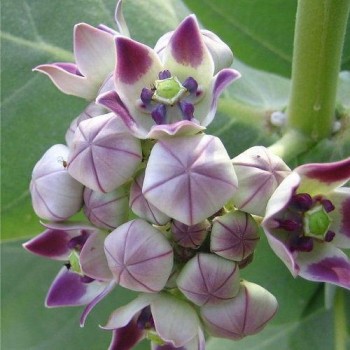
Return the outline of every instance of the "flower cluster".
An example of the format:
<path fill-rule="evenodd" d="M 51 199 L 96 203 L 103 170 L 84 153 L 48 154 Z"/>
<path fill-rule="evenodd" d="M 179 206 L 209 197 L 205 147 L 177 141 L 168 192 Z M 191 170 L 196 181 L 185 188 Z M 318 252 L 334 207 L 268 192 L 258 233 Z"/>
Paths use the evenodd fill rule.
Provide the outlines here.
<path fill-rule="evenodd" d="M 66 134 L 66 145 L 53 145 L 34 166 L 30 188 L 34 211 L 43 220 L 44 232 L 23 245 L 32 253 L 62 262 L 62 268 L 50 287 L 46 300 L 47 307 L 86 305 L 80 321 L 83 326 L 91 309 L 118 285 L 140 293 L 132 302 L 114 311 L 103 328 L 114 331 L 110 349 L 130 349 L 145 337 L 151 339 L 153 349 L 204 349 L 206 335 L 236 340 L 260 331 L 277 311 L 277 299 L 262 287 L 240 278 L 240 271 L 252 261 L 255 248 L 259 240 L 259 225 L 256 216 L 265 216 L 263 226 L 272 247 L 294 273 L 313 280 L 326 280 L 349 288 L 348 258 L 336 247 L 349 247 L 349 221 L 345 214 L 350 208 L 349 191 L 324 192 L 323 188 L 331 189 L 350 178 L 349 161 L 324 168 L 319 176 L 319 166 L 300 167 L 293 173 L 282 160 L 263 147 L 253 147 L 232 160 L 219 138 L 205 133 L 205 128 L 214 119 L 218 99 L 224 88 L 241 75 L 230 67 L 233 58 L 231 50 L 213 33 L 200 29 L 195 16 L 187 16 L 175 30 L 162 36 L 153 49 L 130 38 L 119 0 L 116 10 L 117 31 L 102 25 L 96 28 L 84 23 L 76 25 L 74 29 L 75 63 L 57 63 L 40 65 L 34 69 L 46 74 L 62 92 L 89 100 L 89 105 L 71 124 Z M 81 210 L 85 222 L 67 221 Z M 331 173 L 339 167 L 345 171 L 337 177 Z M 325 186 L 312 186 L 310 178 Z M 343 216 L 334 208 L 340 206 Z"/>

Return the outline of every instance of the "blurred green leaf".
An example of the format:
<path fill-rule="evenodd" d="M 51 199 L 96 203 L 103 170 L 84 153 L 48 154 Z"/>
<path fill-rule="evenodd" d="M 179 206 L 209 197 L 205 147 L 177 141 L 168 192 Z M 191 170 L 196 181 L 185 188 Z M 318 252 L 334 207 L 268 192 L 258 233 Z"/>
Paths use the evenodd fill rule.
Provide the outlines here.
<path fill-rule="evenodd" d="M 230 46 L 237 58 L 254 67 L 289 77 L 291 73 L 294 29 L 297 3 L 295 0 L 267 0 L 263 1 L 255 0 L 215 0 L 217 1 L 205 0 L 200 1 L 194 0 L 185 0 L 185 2 L 193 12 L 197 15 L 199 19 L 206 28 L 213 31 L 221 37 Z M 342 61 L 344 70 L 349 69 L 350 65 L 350 22 L 348 22 L 348 29 L 345 41 Z"/>

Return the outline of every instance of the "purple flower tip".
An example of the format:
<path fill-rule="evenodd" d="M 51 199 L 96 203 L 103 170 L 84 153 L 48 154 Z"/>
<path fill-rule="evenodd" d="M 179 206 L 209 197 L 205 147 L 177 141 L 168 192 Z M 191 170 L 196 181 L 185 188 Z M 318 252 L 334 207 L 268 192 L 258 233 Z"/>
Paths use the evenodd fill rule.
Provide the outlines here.
<path fill-rule="evenodd" d="M 171 77 L 171 74 L 169 70 L 164 70 L 160 72 L 159 75 L 159 79 L 162 80 L 167 79 Z"/>
<path fill-rule="evenodd" d="M 153 119 L 156 123 L 158 125 L 164 124 L 166 115 L 166 106 L 163 104 L 158 104 L 154 109 L 151 114 L 151 115 Z"/>
<path fill-rule="evenodd" d="M 194 105 L 185 101 L 181 101 L 179 104 L 183 115 L 184 120 L 189 120 L 189 121 L 195 117 L 193 116 L 194 110 Z"/>
<path fill-rule="evenodd" d="M 327 232 L 324 239 L 325 239 L 326 242 L 330 242 L 334 239 L 335 235 L 335 232 L 334 232 L 330 230 L 328 231 Z"/>
<path fill-rule="evenodd" d="M 147 105 L 151 102 L 152 98 L 152 97 L 154 93 L 152 90 L 145 88 L 143 88 L 140 97 L 141 99 L 144 104 Z"/>
<path fill-rule="evenodd" d="M 290 243 L 290 249 L 292 252 L 295 251 L 308 252 L 312 251 L 313 247 L 313 239 L 310 237 L 297 237 L 293 239 L 292 239 Z"/>
<path fill-rule="evenodd" d="M 313 200 L 311 196 L 307 193 L 300 193 L 292 196 L 290 205 L 296 209 L 302 211 L 307 211 L 311 208 L 313 204 Z"/>
<path fill-rule="evenodd" d="M 326 199 L 322 199 L 321 202 L 322 205 L 326 212 L 328 213 L 334 210 L 335 208 L 333 204 L 330 200 Z"/>
<path fill-rule="evenodd" d="M 301 225 L 298 221 L 287 219 L 285 220 L 275 220 L 278 222 L 279 226 L 278 228 L 283 229 L 287 231 L 293 232 L 294 231 L 298 230 L 301 226 Z"/>
<path fill-rule="evenodd" d="M 198 84 L 196 80 L 192 77 L 188 77 L 183 83 L 182 85 L 191 93 L 195 93 L 196 92 L 198 88 Z"/>

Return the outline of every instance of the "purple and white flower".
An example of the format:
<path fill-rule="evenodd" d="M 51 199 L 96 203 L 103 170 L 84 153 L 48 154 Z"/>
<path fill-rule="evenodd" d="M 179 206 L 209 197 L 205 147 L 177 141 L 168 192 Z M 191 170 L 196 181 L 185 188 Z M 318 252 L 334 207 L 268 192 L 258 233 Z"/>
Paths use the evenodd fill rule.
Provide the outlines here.
<path fill-rule="evenodd" d="M 111 110 L 121 117 L 132 133 L 138 138 L 160 138 L 177 134 L 194 134 L 203 129 L 211 122 L 215 114 L 218 97 L 225 87 L 240 76 L 237 71 L 227 68 L 220 70 L 214 77 L 214 60 L 206 45 L 194 15 L 186 17 L 173 33 L 162 50 L 161 59 L 153 49 L 131 39 L 123 37 L 115 37 L 116 55 L 116 66 L 114 74 L 115 90 L 100 95 L 97 101 Z"/>
<path fill-rule="evenodd" d="M 350 180 L 350 158 L 338 162 L 321 164 L 307 164 L 298 167 L 280 184 L 268 203 L 265 218 L 262 224 L 270 245 L 279 258 L 286 264 L 293 276 L 299 276 L 312 281 L 328 282 L 345 288 L 350 289 L 350 260 L 341 248 L 350 249 L 350 188 L 341 186 Z"/>

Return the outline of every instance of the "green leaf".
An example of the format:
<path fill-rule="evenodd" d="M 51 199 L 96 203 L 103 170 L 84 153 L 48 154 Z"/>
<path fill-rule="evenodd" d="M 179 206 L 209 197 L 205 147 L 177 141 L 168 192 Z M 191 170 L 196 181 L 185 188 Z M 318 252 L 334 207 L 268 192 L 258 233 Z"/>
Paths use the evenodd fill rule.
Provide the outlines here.
<path fill-rule="evenodd" d="M 216 0 L 218 1 L 204 0 L 200 1 L 194 0 L 184 0 L 190 9 L 196 13 L 199 19 L 206 28 L 213 31 L 229 44 L 235 55 L 241 60 L 254 67 L 272 72 L 289 77 L 291 73 L 294 29 L 297 1 L 293 0 L 267 0 L 263 1 L 255 0 L 248 0 L 244 1 L 236 0 Z M 349 21 L 347 34 L 343 54 L 343 69 L 349 69 L 350 65 L 350 42 L 349 38 L 350 28 L 350 23 Z"/>
<path fill-rule="evenodd" d="M 1 244 L 2 270 L 2 333 L 1 348 L 11 350 L 25 349 L 30 350 L 68 350 L 107 349 L 112 333 L 99 328 L 99 325 L 105 324 L 111 312 L 118 307 L 133 299 L 137 295 L 129 290 L 118 287 L 94 308 L 88 318 L 84 328 L 79 328 L 79 319 L 84 307 L 76 307 L 48 309 L 44 307 L 45 296 L 52 281 L 62 266 L 60 262 L 47 260 L 30 254 L 21 247 L 22 242 L 15 241 Z M 149 350 L 148 342 L 143 342 L 135 350 Z"/>
<path fill-rule="evenodd" d="M 33 235 L 41 230 L 38 219 L 31 208 L 28 188 L 33 167 L 46 150 L 55 143 L 64 143 L 64 135 L 70 123 L 87 105 L 86 101 L 60 93 L 46 76 L 37 73 L 32 73 L 32 69 L 39 64 L 58 61 L 72 61 L 72 30 L 76 23 L 84 22 L 94 25 L 103 23 L 115 29 L 114 16 L 115 0 L 100 1 L 96 0 L 64 0 L 48 4 L 40 0 L 27 1 L 23 0 L 14 1 L 4 0 L 2 4 L 2 29 L 1 33 L 2 47 L 2 138 L 2 239 Z M 143 41 L 153 45 L 159 37 L 167 31 L 174 28 L 187 13 L 182 3 L 175 0 L 161 2 L 154 0 L 143 2 L 135 0 L 127 0 L 124 5 L 126 19 L 129 20 L 129 27 L 136 40 Z"/>

